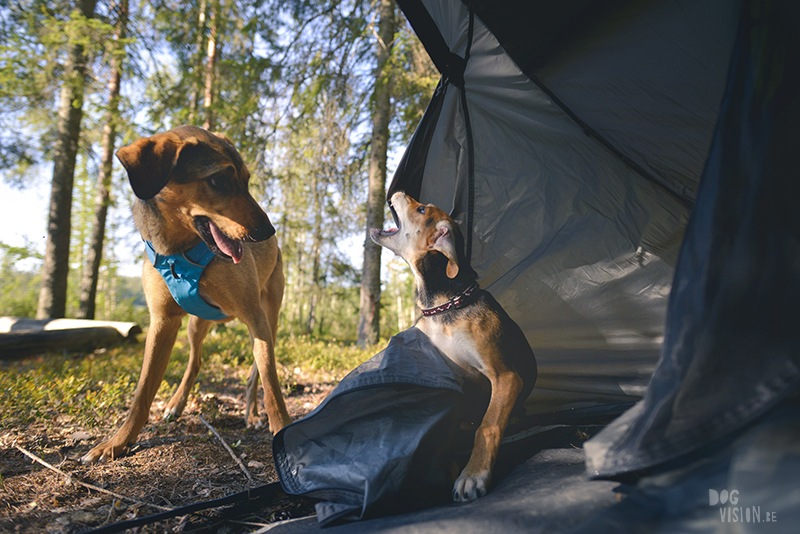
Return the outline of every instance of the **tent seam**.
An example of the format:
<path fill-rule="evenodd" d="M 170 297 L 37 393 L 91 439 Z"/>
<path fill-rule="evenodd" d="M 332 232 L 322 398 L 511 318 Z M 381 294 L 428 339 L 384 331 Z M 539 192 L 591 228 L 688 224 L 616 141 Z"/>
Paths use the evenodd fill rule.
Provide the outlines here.
<path fill-rule="evenodd" d="M 690 209 L 694 206 L 694 201 L 683 194 L 677 192 L 662 179 L 658 178 L 649 172 L 624 153 L 582 119 L 560 99 L 534 74 L 521 69 L 524 74 L 541 90 L 584 131 L 587 136 L 595 139 L 628 166 L 641 176 L 652 183 L 661 188 L 687 208 Z"/>
<path fill-rule="evenodd" d="M 463 111 L 467 140 L 468 174 L 467 178 L 468 182 L 467 231 L 466 249 L 465 254 L 468 263 L 471 263 L 472 255 L 475 184 L 475 157 L 473 133 L 468 108 L 466 92 L 466 79 L 462 76 L 464 83 L 459 87 Z M 474 11 L 469 7 L 469 16 L 468 37 L 464 60 L 464 71 L 469 61 L 474 33 Z"/>

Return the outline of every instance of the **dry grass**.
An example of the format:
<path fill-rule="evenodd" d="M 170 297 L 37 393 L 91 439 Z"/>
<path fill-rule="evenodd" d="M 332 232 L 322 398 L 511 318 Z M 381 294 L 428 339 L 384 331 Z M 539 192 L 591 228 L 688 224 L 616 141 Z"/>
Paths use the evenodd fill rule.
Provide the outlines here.
<path fill-rule="evenodd" d="M 17 444 L 73 477 L 144 503 L 173 507 L 217 498 L 278 480 L 272 461 L 270 432 L 245 429 L 243 391 L 246 374 L 252 361 L 246 331 L 234 326 L 211 334 L 203 370 L 182 418 L 169 424 L 159 418 L 183 371 L 188 351 L 182 344 L 176 348 L 165 381 L 153 405 L 149 422 L 130 455 L 96 466 L 83 466 L 79 460 L 98 440 L 111 434 L 122 420 L 139 372 L 142 344 L 79 355 L 45 355 L 0 365 L 0 531 L 28 533 L 77 533 L 106 524 L 157 513 L 158 509 L 122 501 L 78 485 L 30 460 L 13 445 Z M 293 419 L 301 418 L 319 404 L 350 369 L 373 354 L 372 350 L 363 351 L 339 344 L 291 338 L 280 340 L 277 354 L 289 412 Z M 284 499 L 235 520 L 221 519 L 218 514 L 204 513 L 143 527 L 139 532 L 248 532 L 275 520 L 311 514 L 314 509 L 308 501 Z M 254 479 L 251 484 L 220 442 L 199 419 L 202 414 L 239 457 Z"/>

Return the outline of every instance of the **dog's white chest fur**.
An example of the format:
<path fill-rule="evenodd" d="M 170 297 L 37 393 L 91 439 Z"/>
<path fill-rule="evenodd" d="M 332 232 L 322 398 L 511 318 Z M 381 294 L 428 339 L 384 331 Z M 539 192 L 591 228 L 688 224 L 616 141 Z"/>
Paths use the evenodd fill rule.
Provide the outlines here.
<path fill-rule="evenodd" d="M 427 320 L 419 322 L 416 326 L 426 334 L 437 348 L 441 352 L 456 364 L 468 371 L 476 370 L 482 374 L 486 375 L 486 368 L 483 360 L 470 336 L 465 333 L 444 328 L 436 321 Z"/>

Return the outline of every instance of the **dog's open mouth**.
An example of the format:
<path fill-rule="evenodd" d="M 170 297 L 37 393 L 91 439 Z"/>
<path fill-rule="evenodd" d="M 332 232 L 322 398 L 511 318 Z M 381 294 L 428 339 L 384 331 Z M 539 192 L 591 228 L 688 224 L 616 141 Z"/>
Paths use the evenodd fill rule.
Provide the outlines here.
<path fill-rule="evenodd" d="M 239 263 L 243 256 L 243 246 L 240 240 L 231 239 L 206 217 L 195 217 L 195 223 L 196 227 L 201 237 L 215 254 L 232 259 L 234 263 Z"/>
<path fill-rule="evenodd" d="M 377 236 L 385 237 L 389 237 L 398 233 L 401 227 L 400 221 L 396 211 L 390 201 L 389 208 L 395 223 L 396 227 L 388 229 L 372 229 L 372 233 Z"/>

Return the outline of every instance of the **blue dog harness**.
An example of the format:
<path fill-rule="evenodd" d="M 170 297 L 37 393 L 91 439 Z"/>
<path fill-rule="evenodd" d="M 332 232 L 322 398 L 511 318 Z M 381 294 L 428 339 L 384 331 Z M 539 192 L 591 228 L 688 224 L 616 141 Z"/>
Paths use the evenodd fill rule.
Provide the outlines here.
<path fill-rule="evenodd" d="M 229 317 L 219 309 L 210 305 L 199 295 L 199 280 L 206 265 L 216 256 L 203 241 L 188 251 L 168 256 L 157 254 L 151 242 L 144 240 L 145 248 L 149 260 L 162 277 L 175 301 L 187 312 L 200 318 L 208 320 L 221 320 Z"/>

